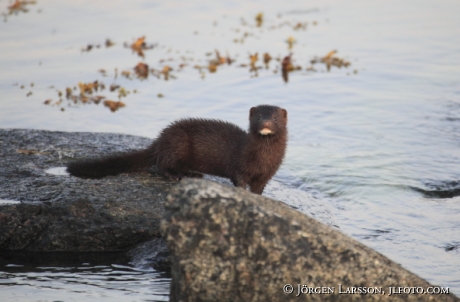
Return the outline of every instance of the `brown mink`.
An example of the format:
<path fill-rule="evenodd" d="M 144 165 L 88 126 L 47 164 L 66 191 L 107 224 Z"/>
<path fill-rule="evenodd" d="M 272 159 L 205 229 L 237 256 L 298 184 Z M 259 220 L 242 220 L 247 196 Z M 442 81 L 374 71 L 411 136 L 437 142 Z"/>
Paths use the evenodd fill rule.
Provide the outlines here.
<path fill-rule="evenodd" d="M 235 125 L 224 121 L 201 119 L 182 119 L 175 122 L 163 129 L 159 136 L 147 149 L 100 158 L 68 163 L 67 170 L 72 176 L 91 178 L 96 178 L 128 172 L 146 170 L 154 165 L 161 174 L 171 179 L 179 179 L 185 176 L 194 177 L 201 177 L 203 173 L 229 178 L 235 186 L 246 188 L 248 184 L 252 193 L 261 194 L 265 186 L 278 169 L 284 158 L 287 141 L 287 110 L 278 107 L 267 105 L 262 105 L 250 108 L 249 121 L 249 131 L 247 132 Z"/>

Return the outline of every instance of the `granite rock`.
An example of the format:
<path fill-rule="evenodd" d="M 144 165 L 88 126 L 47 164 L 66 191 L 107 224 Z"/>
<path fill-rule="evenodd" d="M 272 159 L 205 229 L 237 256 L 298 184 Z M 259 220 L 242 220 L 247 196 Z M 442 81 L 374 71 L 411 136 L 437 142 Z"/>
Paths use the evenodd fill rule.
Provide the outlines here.
<path fill-rule="evenodd" d="M 126 175 L 112 176 L 96 180 L 72 177 L 63 173 L 65 164 L 74 159 L 100 156 L 106 154 L 144 148 L 150 144 L 150 139 L 126 135 L 104 133 L 74 133 L 34 130 L 0 129 L 0 251 L 70 251 L 74 252 L 115 251 L 127 250 L 141 243 L 159 237 L 159 225 L 164 209 L 163 204 L 170 187 L 174 183 L 149 173 L 130 173 L 128 178 Z"/>
<path fill-rule="evenodd" d="M 390 297 L 390 287 L 415 287 L 425 290 L 433 286 L 382 255 L 334 229 L 319 222 L 277 201 L 253 194 L 238 188 L 233 188 L 203 180 L 185 179 L 170 191 L 164 217 L 161 222 L 161 231 L 170 252 L 172 265 L 171 272 L 172 277 L 170 301 L 233 301 L 440 301 L 460 301 L 451 294 L 434 295 L 422 294 L 395 294 Z M 287 295 L 283 290 L 285 284 L 291 284 L 293 292 Z M 351 293 L 354 287 L 356 292 L 372 290 L 372 294 Z M 303 284 L 305 293 L 298 293 Z"/>

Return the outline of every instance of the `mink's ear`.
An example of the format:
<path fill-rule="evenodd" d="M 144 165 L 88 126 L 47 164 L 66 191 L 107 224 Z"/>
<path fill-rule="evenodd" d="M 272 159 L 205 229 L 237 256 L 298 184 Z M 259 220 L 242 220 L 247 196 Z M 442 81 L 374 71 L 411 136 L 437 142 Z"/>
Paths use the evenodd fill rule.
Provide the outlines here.
<path fill-rule="evenodd" d="M 256 107 L 252 107 L 250 110 L 250 115 L 249 116 L 250 118 L 254 115 L 256 111 Z"/>
<path fill-rule="evenodd" d="M 284 119 L 288 120 L 287 119 L 287 111 L 285 109 L 281 109 L 282 117 L 283 115 Z"/>

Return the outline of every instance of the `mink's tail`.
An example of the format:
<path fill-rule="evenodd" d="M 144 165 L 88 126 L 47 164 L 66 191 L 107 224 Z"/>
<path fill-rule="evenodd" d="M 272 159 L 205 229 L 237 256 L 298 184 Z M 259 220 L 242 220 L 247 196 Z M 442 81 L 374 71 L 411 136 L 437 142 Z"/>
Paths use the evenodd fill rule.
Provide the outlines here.
<path fill-rule="evenodd" d="M 74 176 L 85 178 L 100 178 L 111 175 L 116 175 L 127 172 L 131 172 L 145 170 L 149 168 L 151 164 L 151 150 L 147 149 L 143 150 L 119 154 L 101 158 L 84 160 L 72 162 L 67 165 L 67 172 Z"/>

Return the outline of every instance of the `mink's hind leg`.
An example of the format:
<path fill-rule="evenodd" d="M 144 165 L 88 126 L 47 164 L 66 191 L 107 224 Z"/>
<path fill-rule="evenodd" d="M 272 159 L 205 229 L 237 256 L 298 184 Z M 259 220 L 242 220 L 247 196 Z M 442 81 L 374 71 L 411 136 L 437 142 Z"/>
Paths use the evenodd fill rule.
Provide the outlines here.
<path fill-rule="evenodd" d="M 189 139 L 186 133 L 179 127 L 172 126 L 165 129 L 158 139 L 156 140 L 154 149 L 155 149 L 154 163 L 159 173 L 171 180 L 179 180 L 186 176 L 190 173 L 190 169 L 187 164 L 190 162 L 189 155 L 190 144 L 188 143 Z"/>

